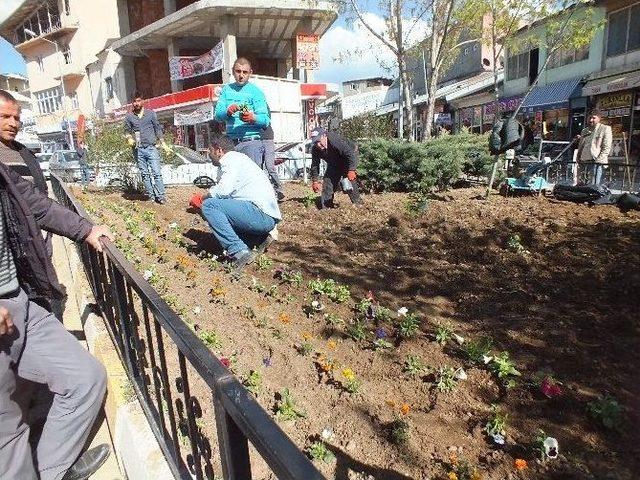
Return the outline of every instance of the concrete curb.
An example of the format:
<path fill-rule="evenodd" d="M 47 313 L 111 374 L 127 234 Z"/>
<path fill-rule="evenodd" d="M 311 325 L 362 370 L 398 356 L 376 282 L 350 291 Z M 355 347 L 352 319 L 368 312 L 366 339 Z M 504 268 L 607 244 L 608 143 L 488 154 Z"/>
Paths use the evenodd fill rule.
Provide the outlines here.
<path fill-rule="evenodd" d="M 55 256 L 59 254 L 62 258 L 54 258 L 61 282 L 67 285 L 68 302 L 75 302 L 83 321 L 83 328 L 89 350 L 105 367 L 107 374 L 107 395 L 104 408 L 106 419 L 113 441 L 114 450 L 121 472 L 131 480 L 169 480 L 174 478 L 139 403 L 105 324 L 105 320 L 92 312 L 93 297 L 74 243 L 65 238 L 60 240 L 63 248 L 57 249 Z"/>

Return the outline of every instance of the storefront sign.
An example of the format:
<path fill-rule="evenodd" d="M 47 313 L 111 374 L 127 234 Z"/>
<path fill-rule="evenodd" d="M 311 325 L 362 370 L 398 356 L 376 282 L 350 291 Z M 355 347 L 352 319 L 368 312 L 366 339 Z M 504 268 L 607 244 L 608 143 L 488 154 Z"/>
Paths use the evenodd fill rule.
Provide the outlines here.
<path fill-rule="evenodd" d="M 206 74 L 223 69 L 223 43 L 221 40 L 216 46 L 206 53 L 200 56 L 178 56 L 169 58 L 169 67 L 171 80 L 180 80 Z"/>
<path fill-rule="evenodd" d="M 598 98 L 597 102 L 598 108 L 602 113 L 604 117 L 611 118 L 631 115 L 632 96 L 633 96 L 632 92 L 623 92 L 615 94 L 611 94 Z"/>
<path fill-rule="evenodd" d="M 434 123 L 437 125 L 452 125 L 452 120 L 451 113 L 437 113 L 435 114 L 434 115 Z"/>
<path fill-rule="evenodd" d="M 312 130 L 317 126 L 316 103 L 316 99 L 305 100 L 306 108 L 307 135 L 309 139 Z"/>
<path fill-rule="evenodd" d="M 319 35 L 296 34 L 295 67 L 299 69 L 316 70 L 319 68 L 320 55 L 319 44 Z"/>
<path fill-rule="evenodd" d="M 510 98 L 499 99 L 500 112 L 510 112 L 516 110 L 524 98 L 520 97 L 510 97 Z M 492 102 L 484 105 L 484 113 L 485 117 L 492 114 L 495 115 L 497 108 L 497 102 Z"/>
<path fill-rule="evenodd" d="M 178 126 L 191 125 L 208 122 L 214 119 L 214 110 L 213 103 L 209 102 L 203 104 L 192 110 L 185 112 L 174 112 L 174 125 Z"/>
<path fill-rule="evenodd" d="M 583 87 L 582 95 L 588 96 L 628 89 L 640 86 L 640 74 L 636 74 L 634 75 L 626 74 L 622 77 L 616 78 L 608 82 L 596 84 L 594 85 L 589 82 Z M 597 80 L 592 81 L 597 83 Z"/>

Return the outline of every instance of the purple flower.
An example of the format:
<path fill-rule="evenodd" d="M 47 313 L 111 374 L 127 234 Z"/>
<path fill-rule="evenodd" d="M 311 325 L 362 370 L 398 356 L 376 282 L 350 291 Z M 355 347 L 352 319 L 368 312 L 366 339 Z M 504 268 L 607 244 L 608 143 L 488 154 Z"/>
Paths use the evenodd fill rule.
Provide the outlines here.
<path fill-rule="evenodd" d="M 269 367 L 273 364 L 272 363 L 271 357 L 267 357 L 263 358 L 263 363 L 265 367 Z"/>
<path fill-rule="evenodd" d="M 385 329 L 381 327 L 375 330 L 375 333 L 376 339 L 383 339 L 387 337 L 387 333 Z"/>

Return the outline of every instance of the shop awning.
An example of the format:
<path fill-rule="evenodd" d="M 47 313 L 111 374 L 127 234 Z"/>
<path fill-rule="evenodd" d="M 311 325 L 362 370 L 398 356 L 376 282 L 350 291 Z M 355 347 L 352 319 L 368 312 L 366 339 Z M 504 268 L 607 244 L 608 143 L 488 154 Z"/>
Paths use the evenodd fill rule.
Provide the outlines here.
<path fill-rule="evenodd" d="M 533 109 L 536 107 L 550 106 L 567 104 L 571 98 L 582 96 L 579 87 L 582 77 L 578 77 L 572 79 L 559 82 L 555 82 L 547 85 L 535 87 L 529 95 L 524 101 L 522 105 L 522 109 Z"/>
<path fill-rule="evenodd" d="M 629 89 L 640 87 L 640 70 L 636 70 L 615 75 L 598 78 L 588 81 L 583 88 L 582 92 L 584 96 L 588 96 Z"/>

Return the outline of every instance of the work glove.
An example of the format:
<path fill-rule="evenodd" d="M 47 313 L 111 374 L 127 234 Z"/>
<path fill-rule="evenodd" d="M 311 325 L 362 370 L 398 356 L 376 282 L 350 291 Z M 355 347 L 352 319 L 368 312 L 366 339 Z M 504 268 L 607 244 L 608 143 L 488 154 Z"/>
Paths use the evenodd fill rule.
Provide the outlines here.
<path fill-rule="evenodd" d="M 356 180 L 356 171 L 352 170 L 349 170 L 347 174 L 347 176 L 348 180 L 352 182 Z"/>
<path fill-rule="evenodd" d="M 312 190 L 316 193 L 320 192 L 322 187 L 322 183 L 320 182 L 312 182 Z"/>
<path fill-rule="evenodd" d="M 201 194 L 196 193 L 191 196 L 189 203 L 189 206 L 197 209 L 201 209 L 203 202 L 203 198 Z"/>
<path fill-rule="evenodd" d="M 256 119 L 254 112 L 249 111 L 245 111 L 240 114 L 240 118 L 243 122 L 248 123 L 255 123 Z"/>
<path fill-rule="evenodd" d="M 235 113 L 240 110 L 239 106 L 236 104 L 231 104 L 227 109 L 227 114 L 228 116 L 232 116 Z"/>
<path fill-rule="evenodd" d="M 161 142 L 160 146 L 166 154 L 168 154 L 172 152 L 171 148 L 165 142 Z"/>
<path fill-rule="evenodd" d="M 134 147 L 136 143 L 134 139 L 130 137 L 129 138 L 128 136 L 127 141 L 130 147 Z"/>

